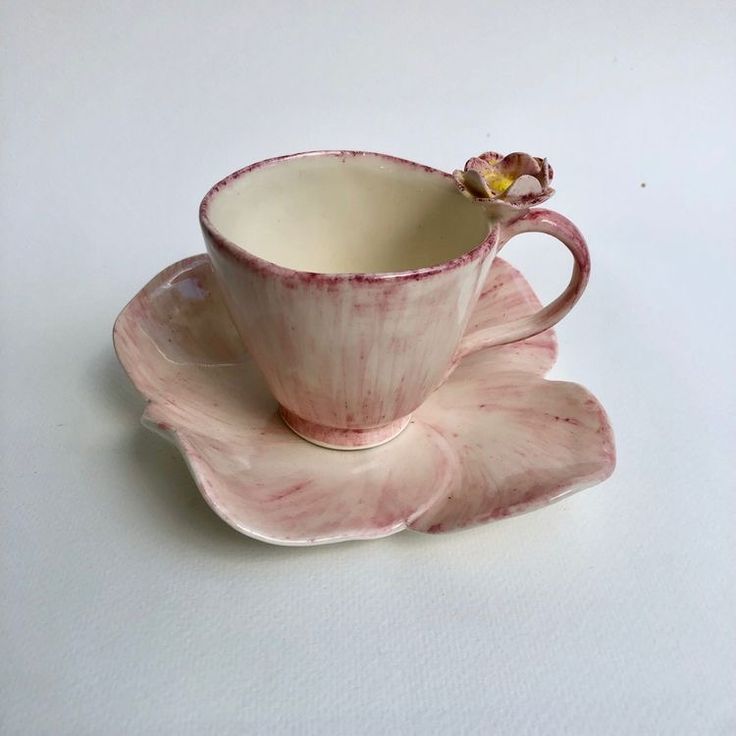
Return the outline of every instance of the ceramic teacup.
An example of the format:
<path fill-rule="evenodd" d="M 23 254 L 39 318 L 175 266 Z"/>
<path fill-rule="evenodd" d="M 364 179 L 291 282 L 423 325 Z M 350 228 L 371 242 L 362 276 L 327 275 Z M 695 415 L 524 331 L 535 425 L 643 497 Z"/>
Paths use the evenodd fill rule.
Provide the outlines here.
<path fill-rule="evenodd" d="M 405 160 L 375 153 L 319 150 L 258 162 L 223 179 L 206 194 L 200 208 L 200 220 L 212 265 L 234 323 L 247 350 L 261 370 L 287 424 L 302 438 L 326 447 L 348 450 L 375 446 L 394 438 L 409 422 L 413 411 L 444 381 L 461 358 L 479 349 L 524 339 L 551 327 L 567 313 L 585 289 L 589 270 L 588 250 L 578 229 L 563 216 L 545 209 L 520 209 L 516 216 L 504 220 L 463 195 L 450 174 Z M 575 264 L 571 282 L 560 297 L 533 315 L 464 336 L 468 321 L 498 251 L 513 235 L 531 231 L 551 234 L 573 253 Z"/>

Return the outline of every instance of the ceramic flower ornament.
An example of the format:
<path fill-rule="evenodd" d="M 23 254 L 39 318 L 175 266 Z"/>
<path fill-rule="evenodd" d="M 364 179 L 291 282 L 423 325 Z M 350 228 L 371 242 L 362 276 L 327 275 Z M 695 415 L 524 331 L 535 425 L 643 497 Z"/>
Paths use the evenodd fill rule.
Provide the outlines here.
<path fill-rule="evenodd" d="M 508 220 L 525 213 L 530 207 L 541 204 L 554 194 L 554 189 L 549 186 L 554 173 L 546 159 L 531 156 L 525 153 L 516 152 L 505 155 L 493 152 L 486 152 L 467 161 L 463 170 L 454 170 L 453 175 L 460 190 L 464 195 L 485 206 L 491 215 L 500 220 Z"/>

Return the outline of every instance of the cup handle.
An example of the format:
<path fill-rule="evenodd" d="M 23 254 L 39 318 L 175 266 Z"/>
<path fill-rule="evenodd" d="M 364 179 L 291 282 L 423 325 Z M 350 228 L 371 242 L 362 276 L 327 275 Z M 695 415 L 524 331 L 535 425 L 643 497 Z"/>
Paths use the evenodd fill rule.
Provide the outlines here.
<path fill-rule="evenodd" d="M 530 232 L 540 232 L 553 236 L 567 247 L 574 259 L 574 266 L 570 282 L 562 294 L 549 304 L 533 314 L 513 321 L 492 326 L 467 335 L 460 344 L 457 360 L 481 349 L 507 344 L 528 338 L 548 329 L 561 320 L 570 310 L 581 296 L 587 284 L 590 270 L 590 258 L 586 243 L 581 233 L 571 221 L 559 213 L 547 209 L 537 208 L 529 211 L 517 219 L 500 226 L 500 251 L 510 239 L 521 233 Z"/>

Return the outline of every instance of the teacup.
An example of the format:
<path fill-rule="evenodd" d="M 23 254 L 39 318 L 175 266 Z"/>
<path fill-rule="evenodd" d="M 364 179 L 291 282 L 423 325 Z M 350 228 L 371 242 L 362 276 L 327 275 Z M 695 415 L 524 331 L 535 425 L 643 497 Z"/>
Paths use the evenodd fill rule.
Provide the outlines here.
<path fill-rule="evenodd" d="M 270 159 L 239 170 L 218 183 L 203 197 L 199 218 L 216 277 L 238 333 L 279 404 L 282 418 L 293 431 L 312 443 L 335 449 L 369 448 L 391 440 L 409 423 L 413 411 L 447 378 L 460 359 L 476 350 L 528 338 L 554 325 L 570 310 L 586 286 L 590 262 L 584 239 L 575 226 L 563 216 L 545 209 L 520 209 L 512 218 L 500 218 L 462 193 L 450 174 L 402 159 L 374 153 L 347 151 L 318 151 Z M 560 297 L 533 315 L 464 336 L 469 318 L 499 250 L 514 235 L 529 231 L 551 234 L 572 252 L 575 263 L 571 282 Z"/>

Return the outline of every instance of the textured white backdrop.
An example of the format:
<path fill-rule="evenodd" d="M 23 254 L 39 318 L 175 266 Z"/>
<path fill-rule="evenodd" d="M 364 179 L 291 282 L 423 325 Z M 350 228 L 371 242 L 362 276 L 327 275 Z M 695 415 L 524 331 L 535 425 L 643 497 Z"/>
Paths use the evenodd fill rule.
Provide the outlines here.
<path fill-rule="evenodd" d="M 732 2 L 290 2 L 6 2 L 0 4 L 0 223 L 0 378 L 2 418 L 0 732 L 8 735 L 157 734 L 736 734 L 736 384 L 736 239 L 734 227 L 736 8 Z M 589 238 L 594 270 L 587 295 L 560 327 L 561 358 L 552 375 L 581 381 L 595 392 L 610 412 L 618 440 L 619 468 L 606 484 L 534 514 L 447 537 L 411 536 L 311 549 L 276 549 L 238 536 L 207 510 L 176 451 L 138 426 L 142 403 L 114 361 L 109 334 L 117 311 L 153 274 L 176 259 L 202 250 L 195 209 L 210 183 L 239 166 L 276 154 L 323 147 L 349 147 L 388 152 L 450 170 L 485 148 L 547 155 L 557 171 L 554 207 L 573 218 Z M 529 235 L 505 251 L 547 298 L 565 282 L 569 265 L 563 248 Z"/>

